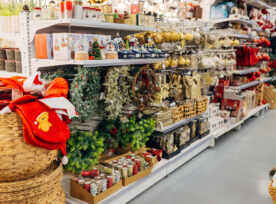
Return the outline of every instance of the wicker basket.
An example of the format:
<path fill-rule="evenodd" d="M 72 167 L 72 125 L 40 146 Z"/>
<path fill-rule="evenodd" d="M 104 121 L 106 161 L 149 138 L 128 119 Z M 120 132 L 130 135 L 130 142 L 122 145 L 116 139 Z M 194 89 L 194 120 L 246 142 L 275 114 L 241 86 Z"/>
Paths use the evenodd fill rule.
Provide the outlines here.
<path fill-rule="evenodd" d="M 276 92 L 274 90 L 274 86 L 268 86 L 270 87 L 265 87 L 264 90 L 264 97 L 263 99 L 269 103 L 271 104 L 271 108 L 274 109 L 276 108 Z"/>
<path fill-rule="evenodd" d="M 273 185 L 273 180 L 272 180 L 268 187 L 269 192 L 272 198 L 274 204 L 276 204 L 276 187 L 271 186 Z"/>
<path fill-rule="evenodd" d="M 203 97 L 203 96 L 197 99 L 196 100 L 196 112 L 197 114 L 201 114 L 205 112 L 207 109 L 208 104 L 208 100 L 207 97 Z"/>
<path fill-rule="evenodd" d="M 65 195 L 61 185 L 61 181 L 63 174 L 63 170 L 61 162 L 54 161 L 44 172 L 32 178 L 20 181 L 10 182 L 4 182 L 0 183 L 0 203 L 17 203 L 24 204 L 22 203 L 35 204 L 50 204 L 48 203 L 58 204 L 65 203 Z"/>
<path fill-rule="evenodd" d="M 0 178 L 0 182 L 7 181 L 15 181 L 24 179 L 32 177 L 44 171 L 52 162 L 52 161 L 57 159 L 58 150 L 52 150 L 52 151 L 41 148 L 35 147 L 26 143 L 25 142 L 23 136 L 23 126 L 21 118 L 15 113 L 10 113 L 8 114 L 0 115 Z"/>

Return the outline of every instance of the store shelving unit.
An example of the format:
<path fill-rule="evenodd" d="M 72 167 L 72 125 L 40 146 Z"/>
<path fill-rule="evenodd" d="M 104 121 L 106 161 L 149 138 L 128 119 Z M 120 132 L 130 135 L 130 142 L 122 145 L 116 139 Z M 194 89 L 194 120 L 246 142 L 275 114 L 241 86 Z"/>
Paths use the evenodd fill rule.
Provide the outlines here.
<path fill-rule="evenodd" d="M 259 70 L 259 68 L 249 68 L 247 69 L 233 70 L 232 73 L 238 75 L 244 75 L 256 72 L 260 71 Z"/>
<path fill-rule="evenodd" d="M 162 129 L 155 129 L 156 132 L 167 133 L 176 129 L 196 119 L 200 117 L 202 115 L 198 115 L 193 117 L 192 118 L 184 119 L 178 122 L 174 123 L 174 124 L 169 126 Z"/>
<path fill-rule="evenodd" d="M 43 67 L 48 67 L 66 65 L 80 65 L 84 67 L 101 67 L 114 66 L 133 65 L 145 64 L 160 63 L 165 61 L 165 58 L 145 58 L 143 59 L 128 59 L 108 60 L 96 60 L 82 61 L 68 60 L 64 60 L 44 59 L 32 59 L 33 70 L 31 71 L 36 72 L 38 68 Z"/>
<path fill-rule="evenodd" d="M 263 9 L 271 9 L 273 8 L 262 0 L 243 0 L 245 3 L 251 6 L 252 6 Z"/>
<path fill-rule="evenodd" d="M 257 24 L 256 23 L 247 19 L 237 18 L 225 18 L 223 19 L 218 19 L 212 20 L 212 23 L 214 23 L 214 25 L 224 23 L 232 23 L 230 22 L 236 23 L 250 25 L 252 26 Z"/>
<path fill-rule="evenodd" d="M 9 78 L 7 77 L 19 76 L 23 76 L 27 77 L 28 76 L 23 74 L 17 73 L 4 71 L 0 71 L 0 77 L 5 77 Z"/>
<path fill-rule="evenodd" d="M 150 31 L 154 31 L 155 29 L 154 27 L 140 26 L 124 24 L 109 23 L 105 22 L 100 22 L 88 20 L 70 19 L 58 19 L 56 20 L 35 20 L 30 22 L 30 33 L 31 37 L 30 40 L 32 41 L 35 34 L 37 32 L 42 29 L 49 28 L 54 26 L 63 27 L 81 27 L 98 29 L 105 30 L 126 31 L 135 32 Z"/>
<path fill-rule="evenodd" d="M 259 84 L 267 82 L 272 80 L 272 77 L 268 77 L 258 80 L 254 81 L 238 86 L 233 86 L 230 88 L 242 90 L 245 89 L 255 86 Z"/>
<path fill-rule="evenodd" d="M 216 139 L 224 135 L 230 131 L 234 129 L 238 129 L 246 120 L 255 115 L 259 115 L 263 111 L 268 110 L 270 104 L 266 104 L 258 107 L 250 111 L 246 117 L 240 121 L 228 127 L 212 132 L 208 135 L 196 141 L 186 148 L 182 150 L 179 154 L 169 160 L 163 159 L 154 167 L 151 174 L 139 180 L 128 186 L 124 187 L 107 198 L 100 202 L 100 204 L 121 204 L 126 203 L 134 198 L 153 185 L 167 176 L 178 168 L 197 155 L 206 149 L 215 146 L 215 139 Z M 69 182 L 70 176 L 66 174 L 62 182 L 64 186 L 66 194 L 66 203 L 71 204 L 82 204 L 86 203 L 70 196 L 69 187 Z"/>

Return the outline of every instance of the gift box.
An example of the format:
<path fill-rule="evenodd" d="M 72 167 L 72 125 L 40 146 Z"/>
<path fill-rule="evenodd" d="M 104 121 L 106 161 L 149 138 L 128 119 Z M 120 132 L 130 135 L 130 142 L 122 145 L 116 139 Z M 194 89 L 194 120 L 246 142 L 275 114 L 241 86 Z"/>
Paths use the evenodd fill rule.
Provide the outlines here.
<path fill-rule="evenodd" d="M 53 35 L 51 34 L 35 34 L 35 55 L 37 59 L 53 59 Z"/>
<path fill-rule="evenodd" d="M 81 34 L 69 33 L 54 33 L 53 36 L 53 43 L 54 55 L 54 59 L 59 60 L 73 60 L 74 58 L 74 52 L 75 48 L 74 47 L 76 43 L 78 40 L 83 38 L 83 35 Z"/>
<path fill-rule="evenodd" d="M 245 102 L 244 100 L 238 100 L 224 99 L 223 101 L 222 99 L 222 103 L 221 106 L 222 110 L 227 110 L 231 112 L 230 116 L 232 117 L 236 117 L 238 122 L 239 121 L 243 118 L 244 114 L 243 116 L 243 110 Z"/>

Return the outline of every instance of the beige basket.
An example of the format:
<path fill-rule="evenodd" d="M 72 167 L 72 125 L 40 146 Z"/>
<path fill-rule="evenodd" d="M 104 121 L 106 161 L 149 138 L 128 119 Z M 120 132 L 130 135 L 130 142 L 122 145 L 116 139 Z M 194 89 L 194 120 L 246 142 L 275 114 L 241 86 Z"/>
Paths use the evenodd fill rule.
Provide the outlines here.
<path fill-rule="evenodd" d="M 272 180 L 268 187 L 269 192 L 272 198 L 273 203 L 276 204 L 276 187 L 271 186 L 273 185 L 273 180 Z"/>
<path fill-rule="evenodd" d="M 7 181 L 15 181 L 24 179 L 32 177 L 42 172 L 51 164 L 53 160 L 57 160 L 58 150 L 48 150 L 41 148 L 36 147 L 26 143 L 23 137 L 23 124 L 21 118 L 15 113 L 7 113 L 9 114 L 0 115 L 0 178 L 0 182 Z"/>
<path fill-rule="evenodd" d="M 52 203 L 54 204 L 65 203 L 65 197 L 64 192 L 60 183 L 63 175 L 63 171 L 62 164 L 58 162 L 54 161 L 44 172 L 32 178 L 20 181 L 10 182 L 4 182 L 0 183 L 0 203 L 17 203 L 24 204 L 22 203 L 35 204 L 47 204 Z"/>
<path fill-rule="evenodd" d="M 264 90 L 264 100 L 271 104 L 271 108 L 274 109 L 276 108 L 276 92 L 274 90 L 274 86 L 268 86 L 270 87 L 265 87 Z"/>

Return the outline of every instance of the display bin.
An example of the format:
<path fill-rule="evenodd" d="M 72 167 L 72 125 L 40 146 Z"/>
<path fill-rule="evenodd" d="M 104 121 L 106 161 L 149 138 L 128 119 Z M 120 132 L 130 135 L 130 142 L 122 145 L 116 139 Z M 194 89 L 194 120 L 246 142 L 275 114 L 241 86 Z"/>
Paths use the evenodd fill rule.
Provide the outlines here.
<path fill-rule="evenodd" d="M 130 177 L 123 178 L 123 186 L 126 186 L 131 184 L 138 180 L 142 179 L 144 177 L 149 176 L 147 175 L 151 174 L 152 168 L 153 168 L 151 165 L 151 167 L 143 171 L 138 172 L 137 174 Z"/>
<path fill-rule="evenodd" d="M 117 191 L 122 188 L 122 180 L 111 187 L 109 188 L 105 191 L 95 196 L 93 196 L 90 192 L 86 191 L 83 187 L 71 179 L 70 182 L 70 194 L 71 196 L 79 199 L 80 200 L 82 200 L 91 204 L 96 204 Z"/>

